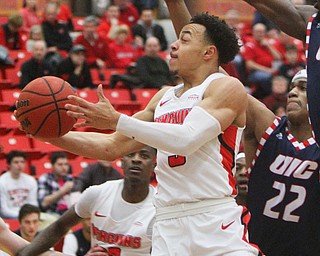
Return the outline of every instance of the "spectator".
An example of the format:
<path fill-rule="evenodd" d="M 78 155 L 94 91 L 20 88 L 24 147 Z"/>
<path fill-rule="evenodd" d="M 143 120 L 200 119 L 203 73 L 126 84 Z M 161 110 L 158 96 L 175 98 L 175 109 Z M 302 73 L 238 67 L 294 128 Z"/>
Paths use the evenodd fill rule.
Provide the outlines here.
<path fill-rule="evenodd" d="M 253 38 L 245 44 L 242 53 L 243 59 L 244 57 L 246 67 L 249 73 L 248 76 L 248 81 L 256 85 L 257 86 L 257 90 L 254 95 L 255 97 L 259 98 L 263 98 L 271 93 L 271 80 L 273 75 L 277 70 L 272 66 L 275 61 L 281 61 L 281 54 L 277 50 L 268 40 L 266 36 L 266 26 L 261 23 L 259 23 L 253 26 Z"/>
<path fill-rule="evenodd" d="M 118 27 L 120 25 L 125 25 L 125 23 L 124 23 L 119 20 L 120 12 L 119 6 L 110 4 L 107 8 L 104 14 L 104 16 L 102 20 L 97 28 L 97 31 L 101 37 L 102 37 L 108 42 L 116 37 L 115 36 L 115 31 Z M 129 43 L 132 39 L 131 34 L 128 39 Z"/>
<path fill-rule="evenodd" d="M 298 50 L 295 45 L 291 44 L 287 44 L 286 47 L 285 56 L 286 62 L 282 64 L 279 68 L 279 75 L 281 75 L 287 78 L 289 82 L 290 81 L 291 81 L 295 74 L 299 71 L 305 68 L 305 64 L 303 62 L 299 62 L 298 57 Z"/>
<path fill-rule="evenodd" d="M 136 61 L 136 60 L 141 54 L 142 50 L 138 50 L 133 47 L 132 45 L 127 42 L 127 40 L 129 33 L 129 28 L 125 25 L 120 25 L 116 30 L 116 36 L 114 42 L 110 43 L 109 47 L 110 53 L 110 58 L 112 65 L 112 67 L 117 68 L 126 68 L 131 64 Z"/>
<path fill-rule="evenodd" d="M 112 166 L 111 162 L 102 160 L 99 160 L 95 163 L 89 164 L 79 175 L 78 177 L 75 181 L 75 186 L 74 190 L 83 192 L 86 189 L 90 186 L 95 185 L 99 185 L 109 180 L 115 180 L 123 178 L 121 174 L 115 169 Z"/>
<path fill-rule="evenodd" d="M 62 1 L 60 0 L 48 0 L 47 3 L 52 3 L 56 5 L 57 7 L 58 12 L 57 13 L 57 20 L 58 22 L 66 25 L 69 31 L 73 31 L 74 29 L 74 28 L 72 20 L 72 13 L 68 5 L 60 2 Z"/>
<path fill-rule="evenodd" d="M 86 50 L 86 61 L 90 67 L 97 67 L 101 71 L 110 65 L 110 61 L 108 53 L 108 46 L 106 42 L 102 37 L 98 35 L 97 31 L 98 19 L 94 16 L 87 16 L 84 20 L 83 33 L 75 39 L 74 44 L 80 44 L 84 46 Z"/>
<path fill-rule="evenodd" d="M 245 155 L 242 151 L 240 154 L 239 152 L 236 158 L 236 172 L 235 176 L 237 185 L 237 191 L 236 202 L 240 205 L 246 206 L 247 195 L 248 191 L 248 179 L 246 165 Z"/>
<path fill-rule="evenodd" d="M 165 51 L 168 47 L 168 43 L 165 35 L 164 30 L 159 24 L 158 25 L 154 19 L 153 9 L 144 9 L 141 14 L 141 16 L 139 20 L 136 25 L 132 27 L 132 33 L 134 38 L 139 37 L 143 39 L 144 43 L 146 42 L 147 38 L 153 36 L 158 38 L 161 46 L 161 51 Z"/>
<path fill-rule="evenodd" d="M 3 218 L 18 218 L 19 211 L 21 206 L 27 203 L 37 206 L 37 188 L 38 188 L 36 180 L 31 176 L 22 172 L 25 171 L 27 158 L 25 153 L 21 151 L 10 151 L 6 156 L 8 167 L 8 171 L 0 176 L 0 213 Z"/>
<path fill-rule="evenodd" d="M 20 256 L 29 255 L 37 255 L 51 247 L 73 226 L 77 224 L 83 219 L 91 217 L 92 237 L 92 247 L 87 255 L 121 255 L 126 255 L 135 256 L 150 255 L 151 249 L 151 239 L 155 214 L 155 209 L 152 200 L 156 189 L 149 184 L 150 176 L 153 171 L 155 166 L 156 150 L 147 145 L 136 152 L 128 154 L 122 158 L 122 162 L 125 178 L 120 180 L 108 181 L 100 185 L 90 187 L 81 195 L 79 201 L 61 217 L 48 228 L 42 231 L 31 244 L 23 249 L 19 254 Z M 103 250 L 96 247 L 98 245 L 103 246 Z M 98 250 L 101 254 L 93 254 Z"/>
<path fill-rule="evenodd" d="M 58 22 L 57 17 L 58 12 L 57 5 L 53 3 L 50 3 L 46 5 L 45 14 L 45 19 L 42 23 L 42 27 L 44 35 L 44 37 L 48 47 L 48 51 L 57 52 L 58 50 L 62 51 L 66 51 L 65 52 L 70 50 L 72 46 L 72 40 L 69 34 L 69 31 L 66 25 Z"/>
<path fill-rule="evenodd" d="M 285 77 L 281 76 L 276 76 L 272 78 L 271 92 L 272 93 L 268 96 L 261 100 L 266 106 L 268 108 L 271 110 L 275 104 L 281 104 L 286 105 L 287 101 L 288 86 L 289 82 Z"/>
<path fill-rule="evenodd" d="M 72 176 L 68 174 L 70 166 L 69 165 L 67 154 L 63 152 L 53 152 L 50 157 L 50 161 L 52 166 L 52 172 L 41 175 L 38 180 L 38 197 L 40 208 L 45 212 L 49 213 L 53 215 L 60 215 L 68 210 L 69 206 L 70 198 L 70 193 L 73 187 L 73 180 Z"/>
<path fill-rule="evenodd" d="M 36 6 L 37 0 L 24 0 L 23 5 L 19 12 L 23 19 L 22 31 L 28 33 L 33 25 L 39 25 L 41 24 L 41 20 L 38 14 L 37 15 L 37 10 Z"/>
<path fill-rule="evenodd" d="M 124 23 L 129 26 L 130 29 L 136 24 L 140 16 L 138 11 L 134 5 L 128 0 L 114 0 L 111 2 L 115 5 L 119 6 L 120 10 L 120 17 L 119 15 L 120 22 Z"/>
<path fill-rule="evenodd" d="M 8 22 L 2 25 L 0 29 L 0 45 L 2 45 L 11 50 L 14 50 L 25 49 L 25 42 L 24 37 L 26 36 L 22 33 L 21 28 L 23 24 L 23 20 L 21 15 L 16 13 L 15 14 L 11 14 L 8 18 Z"/>
<path fill-rule="evenodd" d="M 40 209 L 36 206 L 29 204 L 24 204 L 20 209 L 18 219 L 19 219 L 20 229 L 15 231 L 15 233 L 24 239 L 29 242 L 31 242 L 38 233 L 39 228 L 40 216 Z"/>
<path fill-rule="evenodd" d="M 28 242 L 20 237 L 9 229 L 7 224 L 0 217 L 0 254 L 1 252 L 5 252 L 11 255 L 17 255 L 19 251 L 25 247 L 28 243 Z M 49 251 L 42 254 L 40 255 L 43 256 L 53 256 L 64 255 L 58 252 Z"/>
<path fill-rule="evenodd" d="M 92 81 L 91 74 L 88 66 L 85 60 L 85 54 L 86 50 L 83 45 L 74 45 L 71 49 L 68 57 L 60 62 L 57 69 L 57 75 L 63 79 L 68 82 L 74 87 L 79 89 L 86 88 L 96 88 Z"/>
<path fill-rule="evenodd" d="M 138 58 L 134 67 L 134 72 L 132 71 L 127 74 L 112 74 L 109 87 L 114 88 L 119 80 L 122 82 L 130 89 L 137 87 L 150 88 L 155 88 L 159 89 L 165 85 L 172 84 L 174 79 L 173 75 L 170 73 L 168 65 L 163 59 L 159 57 L 160 47 L 159 39 L 155 37 L 151 37 L 147 39 L 145 46 L 145 55 Z"/>
<path fill-rule="evenodd" d="M 64 239 L 63 247 L 62 252 L 68 255 L 73 256 L 85 256 L 88 251 L 90 250 L 91 246 L 91 219 L 89 218 L 85 218 L 81 220 L 82 228 L 78 230 L 66 235 Z"/>
<path fill-rule="evenodd" d="M 30 30 L 28 39 L 26 43 L 26 48 L 28 52 L 32 52 L 33 46 L 35 42 L 35 41 L 44 40 L 44 37 L 41 25 L 33 25 Z"/>
<path fill-rule="evenodd" d="M 32 50 L 32 58 L 21 64 L 21 75 L 19 88 L 22 89 L 31 81 L 39 77 L 47 75 L 54 75 L 55 73 L 54 68 L 50 65 L 46 59 L 47 49 L 45 41 L 40 40 L 34 42 Z"/>

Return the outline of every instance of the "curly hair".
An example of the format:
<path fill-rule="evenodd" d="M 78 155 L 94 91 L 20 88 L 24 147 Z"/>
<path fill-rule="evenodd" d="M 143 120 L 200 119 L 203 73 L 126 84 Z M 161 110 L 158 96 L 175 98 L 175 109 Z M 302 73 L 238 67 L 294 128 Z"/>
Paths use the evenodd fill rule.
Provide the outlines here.
<path fill-rule="evenodd" d="M 219 17 L 212 15 L 207 14 L 209 13 L 202 13 L 196 15 L 192 17 L 190 23 L 203 25 L 206 29 L 205 36 L 207 41 L 213 44 L 217 47 L 219 56 L 219 64 L 225 64 L 233 60 L 236 55 L 239 51 L 240 46 L 238 38 L 235 33 L 234 30 L 227 25 L 223 19 L 222 21 Z"/>

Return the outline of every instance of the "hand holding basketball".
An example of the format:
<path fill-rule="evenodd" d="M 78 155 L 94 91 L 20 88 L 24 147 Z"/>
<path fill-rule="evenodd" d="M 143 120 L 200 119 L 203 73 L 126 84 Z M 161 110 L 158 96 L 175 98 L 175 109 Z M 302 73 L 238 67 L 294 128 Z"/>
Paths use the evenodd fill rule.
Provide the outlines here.
<path fill-rule="evenodd" d="M 75 95 L 75 92 L 69 83 L 57 77 L 51 76 L 43 76 L 45 77 L 38 78 L 30 82 L 22 91 L 16 104 L 17 109 L 15 112 L 15 117 L 20 123 L 23 130 L 28 134 L 43 138 L 57 138 L 64 135 L 71 130 L 76 122 L 76 119 L 67 115 L 67 111 L 64 107 L 66 103 L 72 102 L 68 98 L 69 95 Z"/>
<path fill-rule="evenodd" d="M 79 105 L 66 104 L 65 108 L 68 109 L 67 114 L 71 117 L 84 120 L 84 122 L 77 123 L 74 127 L 84 127 L 89 126 L 93 127 L 97 129 L 110 129 L 115 130 L 117 125 L 118 120 L 121 114 L 115 110 L 109 101 L 104 95 L 103 92 L 102 85 L 99 85 L 97 91 L 99 102 L 97 103 L 92 103 L 85 100 L 77 96 L 71 95 L 68 98 L 74 102 Z"/>

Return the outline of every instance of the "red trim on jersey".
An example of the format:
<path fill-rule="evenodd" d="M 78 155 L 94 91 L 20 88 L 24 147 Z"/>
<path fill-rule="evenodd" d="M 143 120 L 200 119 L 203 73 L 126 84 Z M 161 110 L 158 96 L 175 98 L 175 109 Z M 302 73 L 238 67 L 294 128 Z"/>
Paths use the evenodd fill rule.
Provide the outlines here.
<path fill-rule="evenodd" d="M 247 238 L 248 229 L 248 225 L 250 221 L 251 217 L 251 216 L 248 210 L 245 206 L 240 206 L 242 207 L 242 211 L 241 220 L 243 227 L 244 225 L 244 230 L 242 238 L 242 240 L 249 244 L 253 247 L 257 249 L 259 252 L 258 256 L 264 256 L 264 255 L 261 251 L 259 247 L 255 244 L 249 242 Z"/>
<path fill-rule="evenodd" d="M 237 193 L 236 184 L 236 180 L 232 172 L 232 169 L 234 165 L 235 161 L 235 154 L 236 140 L 238 129 L 236 126 L 230 126 L 223 132 L 222 137 L 223 141 L 227 144 L 229 148 L 227 148 L 221 144 L 220 149 L 220 153 L 222 157 L 222 164 L 224 168 L 228 173 L 228 180 L 229 184 L 232 188 L 232 195 L 236 195 Z M 230 150 L 231 148 L 232 152 Z"/>

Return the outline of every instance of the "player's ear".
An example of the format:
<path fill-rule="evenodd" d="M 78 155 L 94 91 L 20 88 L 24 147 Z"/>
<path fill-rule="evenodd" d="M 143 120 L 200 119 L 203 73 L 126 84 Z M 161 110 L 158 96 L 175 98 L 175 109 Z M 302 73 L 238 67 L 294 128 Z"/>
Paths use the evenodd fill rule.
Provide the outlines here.
<path fill-rule="evenodd" d="M 215 55 L 217 51 L 217 49 L 214 45 L 210 45 L 206 47 L 204 51 L 204 54 L 203 55 L 205 60 L 207 60 L 212 59 Z"/>

